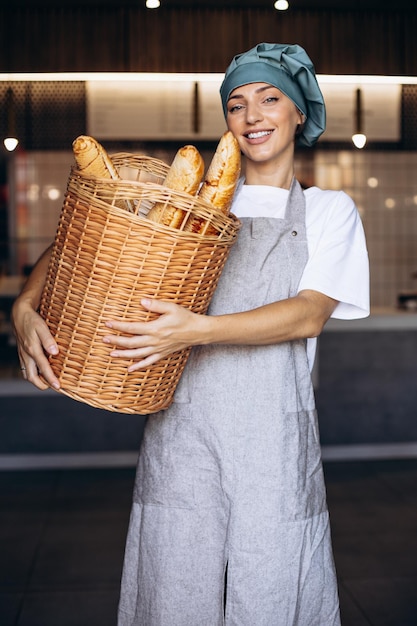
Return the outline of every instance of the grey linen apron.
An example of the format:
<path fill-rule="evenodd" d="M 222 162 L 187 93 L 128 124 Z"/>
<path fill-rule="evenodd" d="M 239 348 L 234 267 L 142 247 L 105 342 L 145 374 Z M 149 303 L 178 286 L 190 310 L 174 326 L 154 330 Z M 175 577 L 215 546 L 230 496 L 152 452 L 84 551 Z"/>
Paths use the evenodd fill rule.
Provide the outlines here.
<path fill-rule="evenodd" d="M 314 398 L 304 340 L 266 346 L 202 346 L 193 349 L 170 408 L 148 418 L 140 451 L 124 565 L 118 626 L 335 626 L 340 625 L 335 571 L 333 559 Z M 284 219 L 244 218 L 237 242 L 232 249 L 208 313 L 213 315 L 247 310 L 295 295 L 308 255 L 305 227 L 305 199 L 299 183 L 293 180 Z"/>

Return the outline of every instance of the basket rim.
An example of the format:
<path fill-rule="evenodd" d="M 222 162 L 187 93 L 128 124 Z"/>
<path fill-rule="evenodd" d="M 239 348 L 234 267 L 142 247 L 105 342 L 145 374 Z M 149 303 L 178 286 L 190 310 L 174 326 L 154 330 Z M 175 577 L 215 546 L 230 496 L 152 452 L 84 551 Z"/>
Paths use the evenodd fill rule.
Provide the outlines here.
<path fill-rule="evenodd" d="M 109 155 L 116 168 L 124 164 L 125 167 L 129 167 L 129 161 L 132 162 L 132 168 L 135 163 L 140 163 L 147 164 L 152 163 L 156 164 L 166 171 L 170 170 L 170 165 L 162 160 L 148 155 L 124 152 L 117 152 Z M 111 179 L 99 177 L 91 174 L 87 174 L 81 170 L 77 170 L 85 177 L 89 177 L 96 180 L 103 180 L 108 182 Z M 75 162 L 71 165 L 71 169 L 77 169 L 77 163 Z M 130 180 L 126 179 L 126 182 L 133 182 Z M 123 180 L 121 177 L 119 180 Z"/>
<path fill-rule="evenodd" d="M 234 214 L 230 212 L 226 214 L 203 199 L 196 196 L 192 196 L 186 192 L 174 190 L 158 183 L 148 181 L 144 182 L 123 179 L 115 180 L 107 179 L 84 174 L 78 170 L 74 166 L 71 170 L 65 195 L 66 198 L 73 197 L 72 190 L 72 185 L 77 186 L 77 180 L 91 181 L 93 186 L 103 184 L 113 187 L 121 186 L 126 183 L 126 186 L 138 189 L 157 190 L 164 193 L 168 192 L 171 196 L 179 198 L 188 203 L 196 201 L 200 208 L 222 219 L 223 222 L 235 230 L 239 230 L 241 226 L 241 222 Z M 145 223 L 153 230 L 161 230 L 170 234 L 175 233 L 182 237 L 186 237 L 192 236 L 198 239 L 205 238 L 212 240 L 218 240 L 219 234 L 210 235 L 181 230 L 161 223 L 154 222 L 139 214 L 130 212 L 122 208 L 116 206 L 97 196 L 94 196 L 94 203 L 96 203 L 104 210 L 112 212 L 116 215 L 125 219 L 129 219 L 141 224 Z M 83 198 L 78 198 L 79 204 L 88 207 L 88 200 Z M 74 192 L 78 191 L 74 188 Z"/>

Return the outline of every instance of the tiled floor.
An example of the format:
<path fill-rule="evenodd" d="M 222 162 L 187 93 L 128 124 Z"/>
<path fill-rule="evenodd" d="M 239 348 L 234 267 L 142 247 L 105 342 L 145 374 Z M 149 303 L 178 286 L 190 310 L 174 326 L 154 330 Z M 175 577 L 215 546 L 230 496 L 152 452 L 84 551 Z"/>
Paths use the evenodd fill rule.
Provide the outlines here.
<path fill-rule="evenodd" d="M 0 626 L 114 626 L 124 545 L 129 513 L 134 469 L 115 469 L 27 471 L 0 472 Z M 417 626 L 417 460 L 325 463 L 336 563 L 339 576 L 343 626 Z"/>

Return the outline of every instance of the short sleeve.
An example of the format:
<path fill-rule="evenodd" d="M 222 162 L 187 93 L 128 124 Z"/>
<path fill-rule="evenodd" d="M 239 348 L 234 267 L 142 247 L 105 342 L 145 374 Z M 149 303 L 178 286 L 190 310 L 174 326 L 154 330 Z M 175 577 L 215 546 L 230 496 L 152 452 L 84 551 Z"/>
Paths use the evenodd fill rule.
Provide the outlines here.
<path fill-rule="evenodd" d="M 316 290 L 340 302 L 331 316 L 340 319 L 357 319 L 369 316 L 369 261 L 364 231 L 361 219 L 353 200 L 344 192 L 324 191 L 317 188 L 306 190 L 306 222 L 309 251 L 309 258 L 303 273 L 298 290 Z"/>

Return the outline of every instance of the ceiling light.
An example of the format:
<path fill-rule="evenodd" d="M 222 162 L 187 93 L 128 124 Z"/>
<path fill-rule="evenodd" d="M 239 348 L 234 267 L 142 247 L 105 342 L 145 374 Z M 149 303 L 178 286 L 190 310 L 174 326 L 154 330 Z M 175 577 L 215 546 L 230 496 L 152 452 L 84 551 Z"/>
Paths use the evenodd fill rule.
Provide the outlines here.
<path fill-rule="evenodd" d="M 276 0 L 275 4 L 274 2 L 274 7 L 276 10 L 283 11 L 287 10 L 289 8 L 289 4 L 287 0 Z"/>
<path fill-rule="evenodd" d="M 4 145 L 7 150 L 11 152 L 15 150 L 18 144 L 18 139 L 14 137 L 8 137 L 3 140 Z"/>
<path fill-rule="evenodd" d="M 155 9 L 160 7 L 160 0 L 146 0 L 146 7 L 150 9 Z"/>
<path fill-rule="evenodd" d="M 3 142 L 7 150 L 11 152 L 15 150 L 18 144 L 18 140 L 16 136 L 15 125 L 15 113 L 14 94 L 12 89 L 8 88 L 6 95 L 6 103 L 7 125 L 7 135 Z"/>
<path fill-rule="evenodd" d="M 354 116 L 355 126 L 355 130 L 352 136 L 352 141 L 358 149 L 362 149 L 366 145 L 367 138 L 363 131 L 362 117 L 363 111 L 362 112 L 361 93 L 361 89 L 358 88 L 356 91 L 356 99 Z"/>
<path fill-rule="evenodd" d="M 356 148 L 360 149 L 364 148 L 365 144 L 366 144 L 367 138 L 363 133 L 355 133 L 352 137 L 352 141 Z"/>

